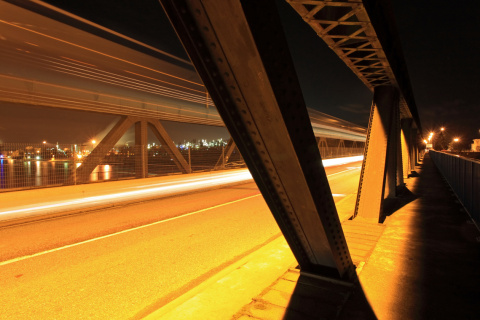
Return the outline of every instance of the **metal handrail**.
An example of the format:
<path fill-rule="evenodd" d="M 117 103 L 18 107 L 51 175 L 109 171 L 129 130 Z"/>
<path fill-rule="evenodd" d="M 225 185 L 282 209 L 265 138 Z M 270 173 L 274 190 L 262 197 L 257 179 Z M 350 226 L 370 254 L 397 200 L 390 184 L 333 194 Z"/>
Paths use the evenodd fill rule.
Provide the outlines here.
<path fill-rule="evenodd" d="M 476 223 L 478 227 L 480 224 L 480 162 L 477 160 L 454 155 L 447 153 L 430 150 L 429 152 L 432 160 L 453 190 L 462 204 Z"/>

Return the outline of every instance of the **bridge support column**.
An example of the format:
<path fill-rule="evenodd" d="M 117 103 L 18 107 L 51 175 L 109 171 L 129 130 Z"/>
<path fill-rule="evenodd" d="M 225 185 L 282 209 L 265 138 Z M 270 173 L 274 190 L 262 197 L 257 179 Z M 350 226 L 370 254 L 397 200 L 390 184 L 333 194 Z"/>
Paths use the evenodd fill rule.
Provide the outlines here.
<path fill-rule="evenodd" d="M 318 143 L 318 148 L 322 157 L 325 158 L 329 157 L 328 156 L 328 145 L 327 141 L 325 137 L 320 137 Z"/>
<path fill-rule="evenodd" d="M 410 143 L 410 151 L 411 149 L 410 156 L 410 171 L 415 171 L 415 167 L 418 163 L 417 158 L 417 154 L 418 144 L 417 140 L 418 132 L 417 128 L 413 127 L 411 128 Z"/>
<path fill-rule="evenodd" d="M 236 147 L 236 145 L 232 138 L 231 137 L 228 141 L 227 145 L 224 149 L 224 151 L 220 157 L 217 161 L 216 166 L 215 164 L 215 169 L 224 168 L 224 165 L 227 164 L 230 157 Z"/>
<path fill-rule="evenodd" d="M 178 150 L 173 141 L 169 136 L 164 128 L 161 124 L 159 120 L 152 120 L 147 123 L 161 144 L 165 149 L 169 155 L 173 160 L 182 173 L 191 173 L 191 168 L 182 155 Z"/>
<path fill-rule="evenodd" d="M 395 162 L 396 156 L 395 152 L 397 147 L 393 144 L 397 139 L 394 134 L 397 130 L 395 125 L 396 117 L 398 117 L 399 101 L 399 94 L 397 89 L 392 86 L 379 86 L 375 88 L 369 123 L 363 164 L 362 168 L 355 212 L 355 216 L 374 222 L 379 222 L 383 220 L 383 202 L 385 194 L 390 195 L 395 194 L 391 187 L 397 184 L 391 181 L 396 179 L 396 166 Z M 390 187 L 388 193 L 385 193 L 386 184 Z M 387 181 L 387 174 L 390 179 Z"/>
<path fill-rule="evenodd" d="M 388 134 L 387 157 L 386 162 L 386 176 L 384 198 L 392 198 L 396 197 L 396 192 L 398 179 L 398 166 L 397 162 L 398 160 L 400 129 L 400 114 L 399 105 L 395 106 L 395 102 L 392 106 L 391 124 L 388 128 L 387 126 Z"/>
<path fill-rule="evenodd" d="M 405 186 L 404 175 L 403 161 L 402 142 L 402 137 L 403 135 L 401 127 L 401 122 L 400 117 L 398 117 L 397 128 L 398 128 L 396 136 L 396 164 L 397 190 L 399 189 L 397 188 L 402 188 Z"/>
<path fill-rule="evenodd" d="M 337 153 L 336 157 L 341 157 L 345 156 L 345 149 L 346 151 L 345 143 L 343 139 L 340 139 L 337 148 Z"/>
<path fill-rule="evenodd" d="M 149 126 L 169 155 L 174 161 L 183 174 L 191 172 L 190 167 L 176 147 L 171 139 L 161 124 L 159 120 L 154 120 L 142 118 L 137 118 L 129 116 L 123 116 L 104 138 L 100 141 L 90 155 L 84 159 L 83 164 L 76 169 L 76 181 L 80 183 L 89 181 L 89 177 L 98 164 L 99 165 L 105 156 L 115 145 L 132 125 L 135 124 L 135 170 L 137 178 L 146 178 L 148 174 L 147 140 L 148 134 L 148 128 Z"/>
<path fill-rule="evenodd" d="M 77 168 L 76 173 L 76 178 L 77 182 L 88 182 L 90 175 L 96 167 L 100 164 L 106 153 L 114 147 L 117 142 L 133 124 L 137 120 L 130 116 L 122 116 L 120 120 L 117 123 L 103 139 L 97 145 L 91 153 L 83 161 L 81 165 Z"/>
<path fill-rule="evenodd" d="M 148 175 L 148 152 L 147 148 L 148 140 L 148 128 L 146 120 L 142 120 L 135 123 L 135 166 L 136 178 L 146 178 Z"/>
<path fill-rule="evenodd" d="M 412 151 L 412 130 L 411 126 L 412 126 L 413 119 L 402 119 L 401 124 L 402 128 L 401 132 L 402 144 L 402 154 L 403 170 L 403 174 L 404 178 L 408 178 L 409 174 L 411 173 Z"/>
<path fill-rule="evenodd" d="M 354 269 L 313 132 L 308 114 L 276 8 L 275 1 L 237 0 L 222 1 L 182 0 L 160 0 L 175 29 L 216 105 L 217 109 L 234 140 L 303 271 L 307 271 L 329 277 L 348 279 L 355 277 Z"/>

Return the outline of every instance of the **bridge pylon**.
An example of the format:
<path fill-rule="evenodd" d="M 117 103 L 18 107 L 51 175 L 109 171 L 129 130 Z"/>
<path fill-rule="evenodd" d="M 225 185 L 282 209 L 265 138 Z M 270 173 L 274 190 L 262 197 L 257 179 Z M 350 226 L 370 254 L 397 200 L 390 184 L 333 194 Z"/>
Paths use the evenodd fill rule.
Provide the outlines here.
<path fill-rule="evenodd" d="M 107 134 L 95 147 L 89 155 L 85 158 L 81 164 L 72 175 L 70 179 L 74 183 L 84 183 L 89 181 L 90 174 L 94 171 L 97 166 L 101 164 L 104 158 L 113 148 L 131 126 L 135 125 L 135 174 L 136 178 L 143 178 L 148 177 L 148 150 L 147 148 L 148 128 L 150 128 L 168 154 L 182 173 L 190 173 L 191 169 L 189 165 L 177 148 L 169 135 L 162 125 L 159 120 L 155 119 L 135 117 L 131 116 L 122 116 L 116 124 Z"/>

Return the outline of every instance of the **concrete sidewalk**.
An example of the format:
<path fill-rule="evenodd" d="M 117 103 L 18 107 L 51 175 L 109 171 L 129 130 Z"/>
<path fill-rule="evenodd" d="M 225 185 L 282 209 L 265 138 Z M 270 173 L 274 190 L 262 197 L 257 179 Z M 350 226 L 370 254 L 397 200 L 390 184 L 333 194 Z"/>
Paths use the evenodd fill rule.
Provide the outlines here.
<path fill-rule="evenodd" d="M 427 155 L 423 162 L 417 169 L 418 174 L 406 180 L 407 188 L 397 199 L 397 208 L 386 220 L 383 225 L 371 225 L 353 220 L 343 222 L 348 245 L 357 268 L 359 282 L 354 285 L 337 281 L 328 281 L 319 277 L 300 273 L 293 265 L 278 278 L 256 295 L 250 301 L 229 315 L 219 312 L 225 304 L 234 299 L 225 298 L 225 291 L 215 291 L 216 287 L 225 283 L 227 279 L 231 297 L 242 288 L 243 275 L 225 274 L 208 286 L 209 300 L 199 299 L 204 289 L 177 301 L 175 307 L 152 315 L 149 319 L 179 319 L 188 314 L 188 319 L 261 319 L 265 320 L 288 319 L 446 319 L 480 319 L 480 233 L 454 196 Z M 338 207 L 342 210 L 352 210 L 353 202 Z M 247 286 L 260 286 L 247 278 L 243 283 Z M 259 268 L 251 272 L 259 272 Z"/>
<path fill-rule="evenodd" d="M 384 230 L 364 265 L 357 265 L 359 283 L 350 292 L 350 298 L 346 298 L 349 291 L 348 287 L 337 284 L 335 288 L 326 288 L 325 281 L 318 283 L 314 277 L 302 277 L 298 271 L 290 270 L 237 313 L 232 319 L 410 319 L 480 319 L 480 233 L 447 185 L 431 160 L 427 155 L 418 169 L 419 174 L 407 180 L 407 189 L 398 199 L 398 208 L 384 222 Z"/>

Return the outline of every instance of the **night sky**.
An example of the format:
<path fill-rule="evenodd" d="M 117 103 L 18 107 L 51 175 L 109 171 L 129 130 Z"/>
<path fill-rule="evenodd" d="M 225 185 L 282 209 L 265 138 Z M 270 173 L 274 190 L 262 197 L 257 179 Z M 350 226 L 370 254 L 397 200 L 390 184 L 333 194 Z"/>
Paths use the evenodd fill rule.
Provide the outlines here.
<path fill-rule="evenodd" d="M 403 49 L 417 105 L 425 135 L 444 126 L 451 137 L 457 136 L 468 145 L 473 138 L 480 138 L 480 103 L 478 98 L 480 87 L 480 64 L 476 61 L 480 47 L 480 1 L 460 1 L 454 2 L 427 0 L 392 0 Z M 279 10 L 285 25 L 285 30 L 307 105 L 312 108 L 367 127 L 372 94 L 344 63 L 337 57 L 285 1 L 277 0 Z M 97 23 L 181 57 L 187 57 L 182 47 L 157 0 L 68 0 L 49 0 L 48 2 Z M 68 126 L 67 134 L 62 134 L 62 142 L 69 143 L 101 134 L 107 125 L 117 118 L 111 116 L 95 115 L 71 111 L 62 111 L 62 115 L 53 115 L 46 109 L 25 108 L 13 114 L 26 120 L 16 134 L 17 141 L 25 141 L 33 133 L 41 139 L 55 139 L 50 122 L 60 127 L 60 122 Z M 12 130 L 7 119 L 12 106 L 0 105 L 0 141 L 16 142 L 11 137 Z M 180 130 L 172 134 L 176 140 L 185 139 Z M 88 128 L 88 134 L 83 130 L 77 128 Z M 30 117 L 33 123 L 27 122 Z"/>

